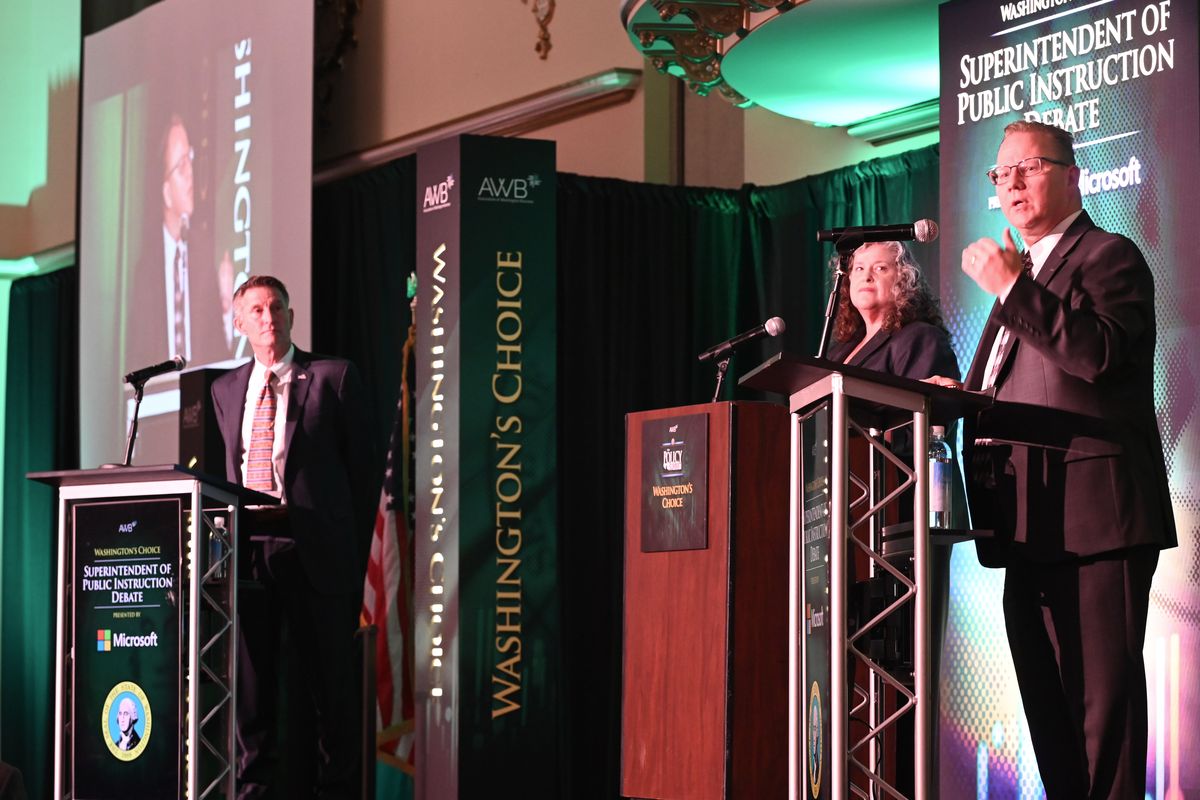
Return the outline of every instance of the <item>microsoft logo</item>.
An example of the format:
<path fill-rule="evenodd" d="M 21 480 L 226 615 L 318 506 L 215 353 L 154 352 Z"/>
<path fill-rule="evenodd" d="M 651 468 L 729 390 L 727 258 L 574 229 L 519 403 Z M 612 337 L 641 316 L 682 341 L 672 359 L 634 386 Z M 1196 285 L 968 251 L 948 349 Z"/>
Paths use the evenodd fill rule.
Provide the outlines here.
<path fill-rule="evenodd" d="M 158 635 L 156 631 L 145 635 L 133 635 L 126 633 L 118 632 L 114 634 L 110 629 L 97 629 L 97 652 L 108 652 L 116 648 L 133 648 L 137 649 L 158 647 Z"/>
<path fill-rule="evenodd" d="M 140 636 L 128 633 L 114 633 L 105 626 L 96 631 L 96 652 L 108 652 L 114 648 L 158 648 L 158 633 L 153 631 Z"/>

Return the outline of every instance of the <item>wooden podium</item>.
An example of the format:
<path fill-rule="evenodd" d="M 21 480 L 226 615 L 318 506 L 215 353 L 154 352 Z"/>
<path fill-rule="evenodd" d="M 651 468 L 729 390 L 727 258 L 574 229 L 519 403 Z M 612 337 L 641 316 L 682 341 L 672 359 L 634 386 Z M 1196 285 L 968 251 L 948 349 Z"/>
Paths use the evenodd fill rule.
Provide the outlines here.
<path fill-rule="evenodd" d="M 626 496 L 621 795 L 626 797 L 688 800 L 783 797 L 787 788 L 788 463 L 789 433 L 787 408 L 767 403 L 724 402 L 628 414 L 626 420 Z"/>

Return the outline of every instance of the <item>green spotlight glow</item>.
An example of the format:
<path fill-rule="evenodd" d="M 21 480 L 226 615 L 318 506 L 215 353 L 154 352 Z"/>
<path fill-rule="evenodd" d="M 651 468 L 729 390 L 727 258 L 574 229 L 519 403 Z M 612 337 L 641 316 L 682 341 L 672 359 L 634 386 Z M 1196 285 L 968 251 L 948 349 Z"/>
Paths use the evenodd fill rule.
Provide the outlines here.
<path fill-rule="evenodd" d="M 5 121 L 0 126 L 0 205 L 25 206 L 32 191 L 46 183 L 47 177 L 51 100 L 55 92 L 71 92 L 66 107 L 73 109 L 75 104 L 73 82 L 77 80 L 80 28 L 80 3 L 67 0 L 6 0 L 3 7 L 0 40 L 0 106 L 4 111 Z"/>
<path fill-rule="evenodd" d="M 31 256 L 14 260 L 8 260 L 0 259 L 0 279 L 16 278 L 33 274 L 37 272 L 39 268 L 37 263 Z"/>

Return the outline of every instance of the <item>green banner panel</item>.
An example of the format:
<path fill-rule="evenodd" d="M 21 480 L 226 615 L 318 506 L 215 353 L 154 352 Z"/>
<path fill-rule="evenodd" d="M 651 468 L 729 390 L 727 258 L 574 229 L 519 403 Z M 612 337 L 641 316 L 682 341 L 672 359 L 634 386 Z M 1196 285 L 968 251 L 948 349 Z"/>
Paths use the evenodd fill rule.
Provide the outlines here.
<path fill-rule="evenodd" d="M 418 153 L 417 439 L 415 628 L 417 725 L 417 797 L 558 796 L 559 618 L 557 592 L 556 288 L 555 161 L 553 142 L 464 136 L 431 145 Z"/>

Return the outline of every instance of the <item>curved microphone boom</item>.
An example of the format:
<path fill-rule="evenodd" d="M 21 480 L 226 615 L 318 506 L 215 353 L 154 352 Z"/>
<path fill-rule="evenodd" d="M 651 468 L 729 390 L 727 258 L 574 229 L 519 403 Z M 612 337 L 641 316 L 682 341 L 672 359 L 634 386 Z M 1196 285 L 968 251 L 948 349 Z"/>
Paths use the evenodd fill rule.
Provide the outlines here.
<path fill-rule="evenodd" d="M 104 467 L 131 467 L 131 461 L 138 428 L 138 423 L 141 403 L 143 399 L 146 382 L 153 377 L 173 371 L 183 370 L 187 363 L 186 358 L 176 354 L 173 359 L 132 371 L 124 376 L 124 381 L 132 387 L 134 392 L 134 406 L 129 425 L 124 460 L 122 464 L 105 464 Z"/>
<path fill-rule="evenodd" d="M 769 319 L 762 324 L 752 329 L 739 334 L 705 351 L 698 356 L 698 360 L 705 361 L 727 354 L 737 347 L 749 341 L 765 336 L 777 336 L 786 330 L 785 322 L 780 317 L 776 316 Z"/>
<path fill-rule="evenodd" d="M 922 219 L 912 223 L 901 224 L 835 228 L 817 231 L 817 242 L 836 242 L 844 237 L 851 237 L 864 243 L 891 241 L 909 241 L 913 240 L 924 243 L 934 241 L 939 233 L 937 223 L 930 219 Z"/>
<path fill-rule="evenodd" d="M 163 374 L 184 369 L 187 363 L 186 359 L 180 355 L 176 355 L 170 360 L 135 370 L 124 376 L 124 381 L 132 385 L 143 384 L 151 378 Z"/>

